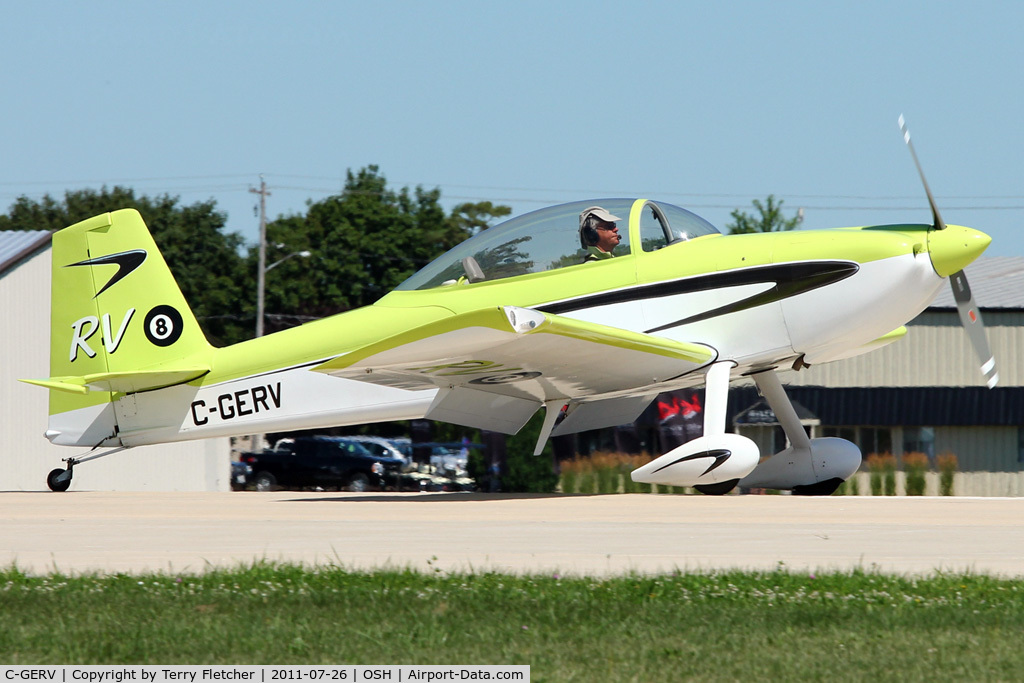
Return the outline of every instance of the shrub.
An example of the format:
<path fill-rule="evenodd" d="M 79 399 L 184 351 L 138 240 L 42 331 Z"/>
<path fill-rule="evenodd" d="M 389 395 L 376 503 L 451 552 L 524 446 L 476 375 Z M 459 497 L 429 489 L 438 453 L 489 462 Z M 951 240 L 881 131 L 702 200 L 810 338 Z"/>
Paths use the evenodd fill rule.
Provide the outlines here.
<path fill-rule="evenodd" d="M 939 472 L 940 484 L 940 495 L 945 496 L 953 496 L 954 478 L 955 474 L 958 469 L 958 464 L 957 455 L 947 452 L 937 456 L 937 464 Z"/>
<path fill-rule="evenodd" d="M 903 456 L 903 466 L 905 474 L 906 492 L 907 496 L 920 496 L 924 495 L 926 483 L 926 473 L 929 468 L 929 461 L 926 454 L 917 452 L 908 453 Z"/>
<path fill-rule="evenodd" d="M 884 492 L 886 496 L 896 496 L 896 459 L 892 455 L 883 461 L 883 470 Z"/>
<path fill-rule="evenodd" d="M 595 473 L 588 462 L 586 466 L 581 472 L 579 479 L 579 485 L 577 493 L 592 494 L 597 492 L 597 482 Z"/>
<path fill-rule="evenodd" d="M 618 467 L 620 475 L 622 479 L 622 487 L 623 493 L 635 493 L 639 492 L 641 484 L 633 481 L 630 476 L 630 472 L 640 465 L 634 464 L 636 456 L 630 456 L 626 455 L 620 459 Z"/>
<path fill-rule="evenodd" d="M 630 486 L 630 492 L 651 493 L 653 489 L 653 485 L 648 483 L 643 483 L 633 482 L 629 475 L 630 472 L 641 467 L 653 459 L 645 453 L 640 455 L 627 456 L 627 470 L 624 474 L 625 480 Z"/>
<path fill-rule="evenodd" d="M 539 411 L 519 433 L 506 439 L 506 456 L 505 471 L 502 477 L 502 490 L 508 492 L 547 493 L 554 492 L 558 484 L 559 477 L 555 470 L 550 440 L 545 444 L 542 454 L 538 456 L 532 454 L 543 425 L 543 414 Z"/>
<path fill-rule="evenodd" d="M 617 453 L 594 452 L 590 457 L 590 461 L 594 469 L 597 481 L 597 490 L 598 494 L 618 493 L 619 489 L 619 462 L 622 456 Z"/>
<path fill-rule="evenodd" d="M 896 462 L 895 457 L 888 453 L 869 455 L 866 460 L 870 475 L 870 485 L 872 496 L 884 495 L 891 496 L 895 495 L 895 478 Z"/>
<path fill-rule="evenodd" d="M 576 459 L 563 461 L 560 466 L 560 488 L 563 493 L 578 493 L 581 482 L 582 461 L 576 457 Z"/>
<path fill-rule="evenodd" d="M 856 473 L 842 483 L 832 495 L 838 495 L 859 496 L 859 484 Z"/>
<path fill-rule="evenodd" d="M 561 489 L 563 493 L 625 493 L 651 493 L 652 485 L 633 482 L 629 475 L 631 471 L 640 467 L 650 461 L 650 457 L 646 455 L 634 455 L 606 452 L 596 452 L 587 457 L 566 461 L 561 464 Z"/>

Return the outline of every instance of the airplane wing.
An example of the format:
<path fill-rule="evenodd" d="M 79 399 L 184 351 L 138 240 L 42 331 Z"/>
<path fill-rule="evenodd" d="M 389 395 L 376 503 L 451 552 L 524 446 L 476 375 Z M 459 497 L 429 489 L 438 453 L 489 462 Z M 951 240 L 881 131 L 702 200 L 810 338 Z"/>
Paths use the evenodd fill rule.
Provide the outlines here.
<path fill-rule="evenodd" d="M 697 343 L 686 343 L 528 309 L 509 306 L 477 310 L 430 323 L 368 345 L 317 366 L 313 370 L 340 377 L 409 390 L 437 388 L 439 392 L 425 417 L 505 433 L 516 433 L 542 404 L 559 407 L 572 401 L 605 406 L 590 411 L 591 418 L 577 421 L 587 425 L 609 419 L 622 421 L 622 415 L 642 412 L 641 396 L 649 402 L 658 391 L 657 385 L 679 378 L 713 362 L 718 354 L 713 348 Z"/>

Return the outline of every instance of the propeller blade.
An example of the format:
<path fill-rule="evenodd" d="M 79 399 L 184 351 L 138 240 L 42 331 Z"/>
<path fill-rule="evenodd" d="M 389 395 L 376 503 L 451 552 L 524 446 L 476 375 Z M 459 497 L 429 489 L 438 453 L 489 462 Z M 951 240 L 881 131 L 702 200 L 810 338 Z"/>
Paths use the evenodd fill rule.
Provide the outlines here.
<path fill-rule="evenodd" d="M 912 143 L 911 138 L 904 116 L 901 114 L 898 119 L 899 127 L 903 134 L 904 139 L 909 149 L 925 190 L 933 215 L 934 229 L 939 230 L 944 230 L 946 226 L 941 217 L 935 200 L 931 192 L 920 164 Z"/>
<path fill-rule="evenodd" d="M 994 358 L 992 354 L 980 312 L 974 299 L 964 270 L 952 273 L 949 277 L 962 325 L 967 333 L 970 341 L 982 363 L 981 372 L 985 376 L 988 387 L 993 388 L 998 382 L 998 375 Z M 946 226 L 940 214 L 911 141 L 911 137 L 904 117 L 901 113 L 898 120 L 899 126 L 917 169 L 928 199 L 933 215 L 933 230 L 945 230 Z"/>
<path fill-rule="evenodd" d="M 950 275 L 950 282 L 962 324 L 981 362 L 981 372 L 986 378 L 988 388 L 993 388 L 998 382 L 998 375 L 994 358 L 991 352 L 982 318 L 972 294 L 965 272 L 962 270 Z"/>

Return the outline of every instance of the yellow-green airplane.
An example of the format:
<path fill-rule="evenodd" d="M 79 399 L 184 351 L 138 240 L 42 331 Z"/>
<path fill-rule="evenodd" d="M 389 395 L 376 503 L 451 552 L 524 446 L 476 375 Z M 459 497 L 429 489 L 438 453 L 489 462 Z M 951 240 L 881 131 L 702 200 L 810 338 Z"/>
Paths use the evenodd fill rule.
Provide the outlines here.
<path fill-rule="evenodd" d="M 210 346 L 138 213 L 126 209 L 88 219 L 53 235 L 50 378 L 31 382 L 51 389 L 47 438 L 57 445 L 116 449 L 171 441 L 419 418 L 514 434 L 542 407 L 546 414 L 537 452 L 551 436 L 631 422 L 661 392 L 705 384 L 704 434 L 632 472 L 635 481 L 692 487 L 718 495 L 740 484 L 827 495 L 859 468 L 862 454 L 854 444 L 837 438 L 808 439 L 775 373 L 862 354 L 903 337 L 906 323 L 925 310 L 948 278 L 991 386 L 996 381 L 995 364 L 963 271 L 991 242 L 987 235 L 969 228 L 944 224 L 926 184 L 934 225 L 886 225 L 828 230 L 725 235 L 688 210 L 646 199 L 606 199 L 564 204 L 529 213 L 484 231 L 447 252 L 371 306 L 223 348 Z M 764 460 L 752 440 L 725 431 L 728 383 L 739 377 L 752 377 L 784 427 L 791 446 Z M 47 478 L 51 490 L 68 489 L 74 465 L 110 452 L 69 458 Z"/>

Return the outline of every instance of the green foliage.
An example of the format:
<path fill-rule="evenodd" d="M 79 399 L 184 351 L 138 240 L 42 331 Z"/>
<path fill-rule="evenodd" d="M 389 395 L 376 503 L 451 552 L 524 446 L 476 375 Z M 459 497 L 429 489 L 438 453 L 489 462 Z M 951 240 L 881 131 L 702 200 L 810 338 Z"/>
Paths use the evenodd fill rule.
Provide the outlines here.
<path fill-rule="evenodd" d="M 1024 629 L 1024 581 L 973 575 L 938 574 L 927 577 L 902 577 L 863 572 L 692 572 L 604 577 L 499 574 L 490 572 L 446 573 L 429 560 L 419 571 L 404 569 L 361 573 L 323 564 L 314 569 L 264 563 L 229 571 L 215 569 L 198 574 L 122 574 L 106 576 L 27 575 L 13 568 L 0 573 L 0 648 L 7 664 L 338 664 L 530 664 L 532 681 L 816 680 L 906 680 L 919 681 L 1018 680 L 1024 665 L 1024 651 L 1012 636 Z"/>
<path fill-rule="evenodd" d="M 508 492 L 549 493 L 554 492 L 558 484 L 558 475 L 554 472 L 552 450 L 550 439 L 539 456 L 534 456 L 533 451 L 543 425 L 544 411 L 538 411 L 528 423 L 516 435 L 509 437 L 506 442 L 506 469 L 502 476 L 502 490 Z"/>
<path fill-rule="evenodd" d="M 310 250 L 310 259 L 290 259 L 268 273 L 265 292 L 268 330 L 281 329 L 312 318 L 319 318 L 371 304 L 435 258 L 486 225 L 488 219 L 510 213 L 511 208 L 484 202 L 456 206 L 451 215 L 446 215 L 440 204 L 440 190 L 409 189 L 391 190 L 377 166 L 371 165 L 355 173 L 349 170 L 344 188 L 340 194 L 309 204 L 306 214 L 281 217 L 267 225 L 268 264 L 296 251 Z M 253 247 L 248 258 L 254 271 L 257 250 Z"/>
<path fill-rule="evenodd" d="M 955 475 L 958 469 L 958 463 L 957 456 L 952 453 L 942 453 L 937 458 L 937 464 L 940 475 L 940 495 L 945 496 L 952 496 L 954 493 L 954 483 Z"/>
<path fill-rule="evenodd" d="M 278 218 L 267 225 L 267 265 L 271 265 L 296 252 L 310 250 L 311 258 L 288 258 L 267 273 L 265 290 L 268 332 L 373 303 L 428 262 L 498 218 L 511 214 L 511 208 L 485 201 L 459 204 L 448 216 L 440 204 L 440 189 L 391 190 L 375 165 L 354 173 L 349 171 L 342 193 L 308 205 L 306 213 Z M 250 245 L 247 257 L 239 256 L 245 244 L 238 233 L 224 233 L 226 217 L 211 200 L 181 207 L 178 198 L 167 195 L 155 197 L 138 196 L 129 188 L 69 191 L 61 201 L 47 195 L 39 201 L 20 196 L 0 220 L 0 230 L 58 230 L 101 213 L 126 208 L 138 209 L 211 343 L 224 345 L 251 338 L 254 332 L 258 245 Z"/>
<path fill-rule="evenodd" d="M 453 208 L 451 218 L 457 228 L 470 235 L 475 234 L 489 227 L 494 219 L 507 216 L 511 213 L 511 207 L 503 205 L 496 205 L 489 201 L 473 203 L 462 203 Z"/>
<path fill-rule="evenodd" d="M 630 476 L 631 472 L 649 462 L 651 458 L 647 454 L 635 455 L 613 452 L 594 452 L 587 456 L 565 461 L 560 464 L 560 487 L 563 493 L 597 493 L 601 494 L 620 493 L 652 493 L 653 485 L 634 482 Z M 662 492 L 674 487 L 662 487 Z"/>
<path fill-rule="evenodd" d="M 470 449 L 468 454 L 466 470 L 468 476 L 476 482 L 478 490 L 488 491 L 489 489 L 491 474 L 488 462 L 483 451 L 478 449 Z"/>
<path fill-rule="evenodd" d="M 848 480 L 844 481 L 842 487 L 843 491 L 842 495 L 860 496 L 860 480 L 855 472 Z"/>
<path fill-rule="evenodd" d="M 132 189 L 122 187 L 104 188 L 99 191 L 89 189 L 67 192 L 61 202 L 48 195 L 37 201 L 23 196 L 18 198 L 5 215 L 0 215 L 0 230 L 58 230 L 96 215 L 124 208 L 134 208 L 142 215 L 185 297 L 210 341 L 216 345 L 230 344 L 251 337 L 255 320 L 238 317 L 238 310 L 254 310 L 254 271 L 247 269 L 238 252 L 244 243 L 239 233 L 224 233 L 226 215 L 216 210 L 214 201 L 198 202 L 189 206 L 180 206 L 179 198 L 166 195 L 156 197 L 136 196 Z"/>
<path fill-rule="evenodd" d="M 783 199 L 776 202 L 774 195 L 769 195 L 764 203 L 757 199 L 752 202 L 757 211 L 757 215 L 752 215 L 738 209 L 731 212 L 733 222 L 725 225 L 729 234 L 744 234 L 766 232 L 787 231 L 795 229 L 803 219 L 800 215 L 787 219 L 782 212 Z"/>
<path fill-rule="evenodd" d="M 848 479 L 842 482 L 832 495 L 839 496 L 860 496 L 860 483 L 856 473 Z"/>
<path fill-rule="evenodd" d="M 887 496 L 896 496 L 896 478 L 895 474 L 896 470 L 894 457 L 891 462 L 887 462 L 883 473 L 884 493 Z"/>
<path fill-rule="evenodd" d="M 869 455 L 865 460 L 869 470 L 871 495 L 876 496 L 884 495 L 894 496 L 896 492 L 895 476 L 896 466 L 896 458 L 889 453 L 880 455 L 876 454 Z"/>
<path fill-rule="evenodd" d="M 906 495 L 911 496 L 923 496 L 925 492 L 926 482 L 926 474 L 929 468 L 929 461 L 927 455 L 923 453 L 908 453 L 903 456 L 903 465 L 905 476 L 905 481 Z"/>
<path fill-rule="evenodd" d="M 562 493 L 578 493 L 581 480 L 581 470 L 578 466 L 579 460 L 567 461 L 560 463 L 560 472 L 559 487 Z"/>

